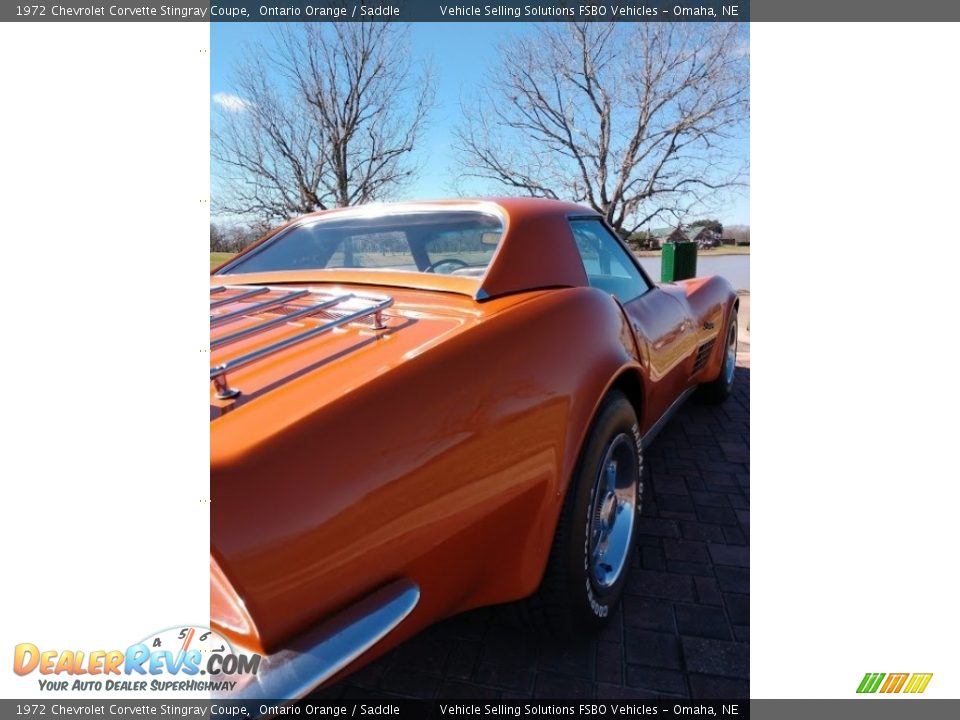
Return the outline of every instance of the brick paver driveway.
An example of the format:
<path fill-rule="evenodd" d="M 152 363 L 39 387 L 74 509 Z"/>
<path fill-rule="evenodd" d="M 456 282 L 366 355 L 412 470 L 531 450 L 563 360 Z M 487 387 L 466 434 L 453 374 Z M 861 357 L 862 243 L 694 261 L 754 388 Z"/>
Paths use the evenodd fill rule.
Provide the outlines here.
<path fill-rule="evenodd" d="M 320 697 L 390 697 L 462 699 L 534 698 L 605 699 L 699 698 L 728 699 L 749 697 L 749 368 L 737 369 L 734 396 L 717 408 L 691 402 L 670 422 L 645 455 L 648 472 L 638 539 L 639 550 L 621 608 L 597 637 L 577 646 L 554 644 L 516 626 L 505 608 L 487 608 L 466 613 L 434 626 L 335 686 L 320 692 Z"/>

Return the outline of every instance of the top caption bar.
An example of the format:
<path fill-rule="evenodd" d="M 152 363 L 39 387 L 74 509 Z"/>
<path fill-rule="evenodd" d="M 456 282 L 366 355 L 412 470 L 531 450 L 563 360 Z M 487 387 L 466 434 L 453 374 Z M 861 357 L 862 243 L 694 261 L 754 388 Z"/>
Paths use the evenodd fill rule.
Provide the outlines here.
<path fill-rule="evenodd" d="M 226 0 L 221 2 L 153 2 L 61 0 L 53 3 L 8 6 L 0 10 L 0 20 L 82 21 L 303 22 L 348 22 L 377 21 L 406 22 L 582 22 L 637 21 L 698 22 L 743 22 L 749 20 L 750 0 L 290 0 L 285 2 L 246 0 Z"/>
<path fill-rule="evenodd" d="M 0 21 L 5 22 L 131 22 L 347 22 L 370 21 L 409 22 L 700 22 L 793 21 L 960 21 L 960 3 L 940 0 L 818 0 L 701 0 L 489 0 L 290 0 L 286 2 L 259 2 L 247 0 L 225 0 L 221 2 L 204 2 L 177 0 L 62 0 L 35 4 L 13 2 L 0 4 Z"/>

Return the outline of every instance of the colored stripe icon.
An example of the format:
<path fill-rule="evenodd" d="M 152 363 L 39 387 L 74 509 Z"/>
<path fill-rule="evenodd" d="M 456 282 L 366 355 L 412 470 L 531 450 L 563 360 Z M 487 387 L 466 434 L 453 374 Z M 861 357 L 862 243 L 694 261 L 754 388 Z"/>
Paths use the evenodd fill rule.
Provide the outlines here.
<path fill-rule="evenodd" d="M 913 674 L 904 690 L 905 693 L 923 693 L 932 678 L 932 673 L 916 673 Z"/>
<path fill-rule="evenodd" d="M 887 676 L 887 678 L 878 692 L 885 693 L 899 693 L 909 677 L 909 673 L 895 673 Z"/>
<path fill-rule="evenodd" d="M 893 673 L 889 674 L 881 673 L 866 673 L 856 691 L 857 693 L 868 694 L 880 692 L 886 694 L 903 692 L 914 694 L 923 693 L 932 678 L 933 673 Z"/>

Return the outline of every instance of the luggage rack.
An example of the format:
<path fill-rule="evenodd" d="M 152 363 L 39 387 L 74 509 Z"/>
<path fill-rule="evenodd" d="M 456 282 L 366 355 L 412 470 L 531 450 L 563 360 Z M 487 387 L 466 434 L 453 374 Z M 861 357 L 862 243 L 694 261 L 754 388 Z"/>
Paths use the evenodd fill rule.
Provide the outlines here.
<path fill-rule="evenodd" d="M 211 329 L 248 315 L 269 311 L 276 312 L 277 316 L 211 340 L 211 350 L 299 319 L 323 313 L 330 317 L 324 322 L 301 332 L 211 367 L 210 378 L 216 390 L 216 399 L 229 400 L 241 394 L 241 390 L 228 386 L 227 373 L 245 366 L 341 327 L 369 318 L 371 328 L 378 331 L 386 329 L 382 312 L 394 304 L 393 297 L 350 293 L 338 294 L 312 289 L 296 289 L 268 286 L 224 286 L 210 287 L 211 310 L 240 302 L 249 301 L 237 309 L 210 315 Z M 258 296 L 269 296 L 258 301 Z M 287 310 L 286 305 L 297 309 Z"/>

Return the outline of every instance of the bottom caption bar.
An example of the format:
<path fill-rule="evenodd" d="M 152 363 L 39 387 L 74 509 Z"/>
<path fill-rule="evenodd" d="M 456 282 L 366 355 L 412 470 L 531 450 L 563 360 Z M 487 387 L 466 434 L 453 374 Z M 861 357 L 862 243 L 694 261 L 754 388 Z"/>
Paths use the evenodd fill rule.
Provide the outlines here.
<path fill-rule="evenodd" d="M 749 704 L 747 700 L 680 701 L 671 702 L 623 700 L 605 701 L 560 700 L 484 701 L 456 700 L 313 700 L 290 701 L 278 700 L 236 701 L 190 700 L 63 700 L 0 700 L 0 717 L 119 717 L 236 718 L 333 717 L 399 718 L 490 717 L 622 717 L 641 716 L 654 717 L 705 716 L 736 718 L 749 718 Z"/>

